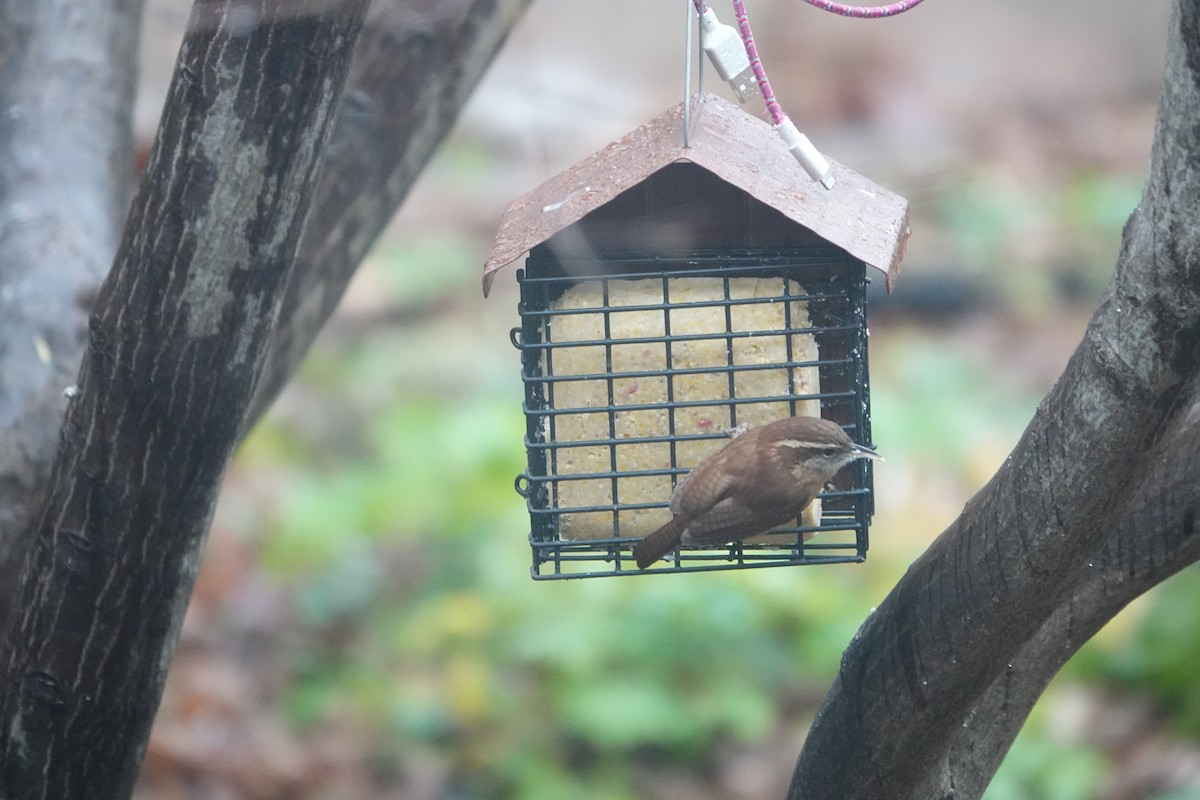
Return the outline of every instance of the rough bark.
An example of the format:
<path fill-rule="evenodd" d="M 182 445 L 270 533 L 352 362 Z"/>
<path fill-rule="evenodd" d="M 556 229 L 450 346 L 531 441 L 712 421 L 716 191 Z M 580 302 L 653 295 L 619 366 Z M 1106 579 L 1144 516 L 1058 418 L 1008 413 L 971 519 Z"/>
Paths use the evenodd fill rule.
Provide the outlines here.
<path fill-rule="evenodd" d="M 1161 439 L 1143 479 L 1131 487 L 1124 517 L 1116 521 L 1095 557 L 1076 567 L 1064 599 L 987 689 L 955 732 L 941 763 L 910 792 L 913 797 L 940 798 L 969 798 L 981 796 L 1040 695 L 1066 661 L 1133 599 L 1200 558 L 1200 536 L 1196 536 L 1197 488 L 1200 483 L 1200 403 L 1196 403 Z"/>
<path fill-rule="evenodd" d="M 978 798 L 1045 683 L 1085 639 L 1131 599 L 1197 557 L 1194 533 L 1200 486 L 1196 479 L 1194 413 L 1200 357 L 1200 162 L 1200 2 L 1178 0 L 1172 19 L 1167 69 L 1147 184 L 1140 206 L 1128 221 L 1115 276 L 1071 361 L 1000 471 L 914 565 L 854 637 L 798 761 L 789 796 L 809 798 Z"/>
<path fill-rule="evenodd" d="M 140 764 L 224 472 L 258 381 L 367 0 L 292 0 L 284 15 L 274 0 L 200 0 L 194 8 L 145 178 L 132 207 L 114 265 L 95 302 L 76 395 L 68 405 L 59 448 L 30 549 L 24 554 L 18 600 L 5 640 L 0 721 L 0 794 L 7 798 L 109 798 L 129 796 Z"/>
<path fill-rule="evenodd" d="M 358 264 L 408 192 L 530 0 L 374 0 L 357 45 L 345 91 L 262 376 L 242 430 L 246 430 L 261 416 L 291 375 L 339 301 Z M 74 379 L 81 353 L 86 309 L 67 307 L 77 294 L 67 290 L 52 309 L 27 312 L 30 325 L 55 325 L 77 332 L 75 348 L 55 356 L 62 369 L 46 385 L 33 412 L 24 407 L 34 401 L 13 397 L 13 415 L 36 413 L 37 417 L 6 417 L 5 392 L 0 388 L 0 621 L 5 619 L 20 555 L 27 549 L 37 504 L 48 476 L 65 401 L 60 394 Z M 64 288 L 32 250 L 12 258 L 28 275 L 28 291 L 53 295 Z M 90 287 L 97 285 L 113 255 L 118 223 L 109 239 L 75 244 L 63 260 L 88 252 L 95 261 Z M 72 207 L 51 191 L 33 201 L 22 194 L 22 201 L 63 226 Z M 133 54 L 132 44 L 111 45 L 112 62 L 121 62 L 118 53 Z M 0 314 L 0 342 L 23 342 L 27 337 L 6 335 L 4 317 Z M 81 200 L 108 194 L 85 185 L 76 192 Z M 81 131 L 79 135 L 90 149 L 80 156 L 97 158 L 97 145 Z M 133 150 L 127 135 L 113 147 L 125 156 Z M 46 37 L 57 29 L 48 22 L 38 27 Z M 86 92 L 72 107 L 84 107 L 92 95 Z M 15 7 L 27 5 L 28 0 L 0 0 Z M 21 446 L 6 446 L 8 437 L 21 437 Z M 3 208 L 0 204 L 0 249 L 3 245 Z M 53 151 L 39 157 L 51 163 L 56 157 Z M 14 374 L 13 386 L 26 384 Z"/>
<path fill-rule="evenodd" d="M 353 273 L 457 118 L 460 110 L 530 0 L 396 0 L 374 4 L 353 61 L 348 86 L 300 250 L 261 383 L 247 419 L 247 428 L 261 415 L 294 372 L 312 342 L 340 300 Z"/>
<path fill-rule="evenodd" d="M 128 55 L 136 51 L 142 0 L 109 0 L 81 3 L 71 0 L 0 0 L 0 293 L 0 565 L 12 557 L 16 531 L 28 524 L 42 495 L 66 402 L 62 391 L 75 380 L 84 346 L 88 300 L 110 267 L 128 205 L 133 179 L 132 112 L 136 64 Z"/>

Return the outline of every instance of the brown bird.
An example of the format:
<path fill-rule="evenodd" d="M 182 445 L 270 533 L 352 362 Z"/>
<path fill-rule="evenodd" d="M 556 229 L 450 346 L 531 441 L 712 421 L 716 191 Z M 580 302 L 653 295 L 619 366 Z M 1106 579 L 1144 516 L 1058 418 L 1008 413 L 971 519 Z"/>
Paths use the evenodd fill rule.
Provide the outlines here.
<path fill-rule="evenodd" d="M 745 432 L 695 467 L 675 489 L 669 506 L 674 518 L 633 546 L 632 551 L 639 569 L 644 569 L 681 545 L 718 545 L 763 533 L 797 518 L 839 470 L 857 458 L 880 459 L 876 452 L 853 442 L 838 424 L 819 418 L 799 416 L 778 420 Z"/>

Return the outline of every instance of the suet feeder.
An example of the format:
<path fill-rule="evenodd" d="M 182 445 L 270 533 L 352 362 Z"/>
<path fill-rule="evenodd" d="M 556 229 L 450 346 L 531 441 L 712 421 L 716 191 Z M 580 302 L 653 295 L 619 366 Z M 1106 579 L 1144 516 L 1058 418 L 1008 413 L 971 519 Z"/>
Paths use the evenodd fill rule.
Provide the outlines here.
<path fill-rule="evenodd" d="M 497 271 L 528 252 L 525 269 L 518 271 L 520 324 L 511 335 L 521 354 L 528 468 L 516 481 L 531 516 L 532 575 L 544 579 L 639 573 L 628 548 L 671 517 L 668 505 L 674 485 L 698 462 L 727 443 L 727 428 L 759 425 L 789 415 L 822 416 L 841 424 L 857 443 L 871 444 L 865 292 L 869 266 L 879 270 L 891 290 L 908 235 L 907 201 L 835 163 L 831 191 L 808 178 L 769 124 L 712 95 L 690 105 L 690 128 L 684 145 L 685 108 L 679 105 L 509 204 L 484 271 L 485 295 Z M 871 463 L 861 459 L 850 465 L 795 524 L 737 544 L 687 549 L 645 572 L 685 572 L 864 560 L 873 508 Z"/>

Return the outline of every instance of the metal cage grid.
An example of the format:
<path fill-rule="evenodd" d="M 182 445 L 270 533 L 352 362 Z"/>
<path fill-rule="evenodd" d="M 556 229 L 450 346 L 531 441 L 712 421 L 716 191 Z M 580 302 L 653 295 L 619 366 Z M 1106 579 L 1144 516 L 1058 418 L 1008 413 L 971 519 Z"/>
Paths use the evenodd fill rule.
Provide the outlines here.
<path fill-rule="evenodd" d="M 835 248 L 808 248 L 593 259 L 586 263 L 561 263 L 547 247 L 532 250 L 525 269 L 519 272 L 521 327 L 512 329 L 513 344 L 521 351 L 528 468 L 516 481 L 517 492 L 525 497 L 531 518 L 532 577 L 540 580 L 670 572 L 690 572 L 863 561 L 868 547 L 868 526 L 873 510 L 871 462 L 859 459 L 842 471 L 822 495 L 822 514 L 818 525 L 777 528 L 770 544 L 748 542 L 701 548 L 682 548 L 675 559 L 639 571 L 628 550 L 641 536 L 621 536 L 619 511 L 669 507 L 669 493 L 649 503 L 621 503 L 618 478 L 669 475 L 673 487 L 689 470 L 676 464 L 676 447 L 684 441 L 725 439 L 725 432 L 676 434 L 675 411 L 692 406 L 725 406 L 735 426 L 740 408 L 748 404 L 785 401 L 794 413 L 801 400 L 818 400 L 822 416 L 841 424 L 856 442 L 871 445 L 865 292 L 867 280 L 864 263 Z M 786 362 L 766 364 L 735 364 L 731 355 L 723 367 L 671 369 L 671 344 L 700 339 L 724 340 L 732 354 L 735 338 L 773 335 L 788 341 Z M 785 325 L 777 331 L 743 331 L 730 324 L 732 307 L 757 303 L 783 303 Z M 766 397 L 736 397 L 734 376 L 754 369 L 787 369 L 787 395 Z M 699 334 L 671 334 L 670 312 L 698 306 L 723 308 L 726 329 Z M 662 345 L 667 355 L 665 369 L 614 372 L 612 347 L 633 344 Z M 554 356 L 561 348 L 601 345 L 606 355 L 603 373 L 555 375 Z M 618 413 L 665 408 L 669 427 L 663 435 L 618 438 L 613 420 Z M 664 316 L 663 336 L 612 338 L 610 315 L 631 311 L 661 311 Z M 680 376 L 698 372 L 726 375 L 730 396 L 719 402 L 676 396 L 673 386 Z M 563 415 L 607 413 L 609 436 L 565 443 L 556 439 L 557 422 Z M 611 281 L 649 278 L 662 281 L 662 302 L 614 306 L 608 301 Z M 643 442 L 669 445 L 669 468 L 619 471 L 618 448 Z M 612 536 L 572 540 L 559 535 L 563 514 L 612 512 Z M 611 480 L 612 504 L 564 506 L 558 486 L 566 480 Z M 672 278 L 720 278 L 724 287 L 724 297 L 699 303 L 673 303 L 669 297 Z M 667 388 L 665 401 L 639 404 L 616 403 L 614 381 L 630 378 L 663 378 Z M 555 404 L 555 389 L 565 381 L 601 381 L 607 384 L 607 401 L 576 408 Z M 603 314 L 603 336 L 587 341 L 555 341 L 555 322 L 570 314 Z M 608 447 L 609 462 L 607 470 L 561 475 L 557 466 L 566 448 Z M 582 280 L 599 281 L 603 300 L 593 308 L 554 308 L 553 302 Z M 751 298 L 731 298 L 730 281 L 736 277 L 778 278 L 778 292 Z M 817 360 L 801 360 L 791 351 L 792 334 L 812 334 L 819 353 Z M 796 371 L 814 366 L 820 371 L 818 391 L 797 392 Z M 796 300 L 807 304 L 809 327 L 796 326 L 787 311 Z M 805 287 L 802 295 L 789 294 L 789 279 Z"/>

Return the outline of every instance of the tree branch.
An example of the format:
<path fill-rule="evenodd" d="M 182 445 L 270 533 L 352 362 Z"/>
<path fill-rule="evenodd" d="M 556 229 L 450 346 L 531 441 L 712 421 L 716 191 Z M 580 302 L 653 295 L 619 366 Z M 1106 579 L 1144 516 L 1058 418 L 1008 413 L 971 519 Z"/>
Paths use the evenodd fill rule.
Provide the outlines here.
<path fill-rule="evenodd" d="M 1200 536 L 1196 536 L 1196 518 L 1200 497 L 1200 400 L 1160 440 L 1147 472 L 1136 489 L 1132 487 L 1123 517 L 1113 528 L 1095 557 L 1076 567 L 1062 601 L 996 680 L 990 685 L 956 731 L 943 761 L 911 794 L 918 797 L 976 797 L 981 796 L 1041 693 L 1069 658 L 1131 601 L 1200 558 Z"/>
<path fill-rule="evenodd" d="M 407 194 L 530 0 L 440 0 L 421 4 L 395 2 L 374 4 L 351 66 L 351 74 L 297 260 L 263 376 L 246 423 L 247 430 L 274 400 L 339 302 L 355 270 Z"/>
<path fill-rule="evenodd" d="M 0 697 L 0 795 L 10 798 L 108 798 L 128 796 L 135 779 L 193 582 L 220 483 L 257 384 L 367 0 L 345 0 L 332 8 L 323 0 L 293 0 L 277 18 L 271 0 L 198 0 L 175 72 L 158 138 L 113 267 L 96 301 L 76 397 L 70 403 L 34 544 L 24 556 L 19 599 L 0 663 L 7 691 Z"/>
<path fill-rule="evenodd" d="M 337 305 L 359 263 L 413 184 L 530 0 L 374 0 L 360 38 L 269 353 L 242 431 L 248 430 L 278 394 Z M 0 628 L 11 604 L 17 563 L 5 566 L 5 552 L 17 560 L 30 546 L 35 513 L 46 483 L 63 408 L 62 389 L 73 381 L 82 350 L 85 309 L 70 306 L 77 294 L 62 280 L 41 277 L 51 263 L 67 268 L 83 253 L 94 257 L 89 288 L 99 282 L 113 253 L 124 201 L 114 213 L 113 232 L 108 244 L 72 245 L 62 258 L 37 260 L 32 247 L 0 263 L 31 264 L 28 284 L 52 284 L 46 291 L 63 293 L 53 310 L 26 315 L 38 325 L 54 324 L 75 332 L 74 350 L 54 345 L 59 373 L 44 381 L 44 392 L 17 402 L 18 410 L 5 417 L 5 391 L 0 389 L 0 588 Z M 55 215 L 75 201 L 108 209 L 109 192 L 74 184 L 51 175 L 46 186 L 59 188 L 35 203 L 41 213 Z M 96 158 L 96 125 L 79 131 L 80 157 Z M 6 318 L 0 314 L 0 342 L 13 342 L 15 353 L 31 338 L 5 328 Z M 70 108 L 83 108 L 106 93 L 89 89 L 70 101 Z M 112 63 L 134 51 L 132 43 L 112 44 Z M 15 386 L 26 385 L 19 372 L 2 369 L 0 373 Z M 0 202 L 0 256 L 4 255 L 3 211 L 11 206 Z M 133 149 L 127 136 L 112 145 L 126 156 Z M 35 140 L 54 125 L 43 119 L 29 139 Z M 28 0 L 0 0 L 24 14 Z M 62 160 L 72 177 L 88 173 Z M 59 159 L 56 149 L 46 149 L 46 161 Z M 22 193 L 22 208 L 34 204 L 34 199 Z M 123 82 L 112 80 L 112 87 L 128 89 Z M 65 203 L 59 192 L 71 194 Z"/>
<path fill-rule="evenodd" d="M 1026 650 L 1057 614 L 1090 614 L 1064 596 L 1064 589 L 1100 550 L 1127 506 L 1131 486 L 1151 465 L 1152 454 L 1170 431 L 1168 424 L 1191 399 L 1188 393 L 1200 360 L 1200 231 L 1195 224 L 1200 203 L 1200 162 L 1194 120 L 1200 117 L 1199 2 L 1178 0 L 1171 27 L 1165 91 L 1161 103 L 1149 178 L 1141 204 L 1127 225 L 1117 272 L 1077 351 L 1003 467 L 909 571 L 860 630 L 844 655 L 841 670 L 812 728 L 793 775 L 791 798 L 926 797 L 925 788 L 950 782 L 945 760 L 972 708 L 980 708 L 987 691 L 1008 678 L 1009 668 Z M 1097 602 L 1086 593 L 1079 601 Z"/>

